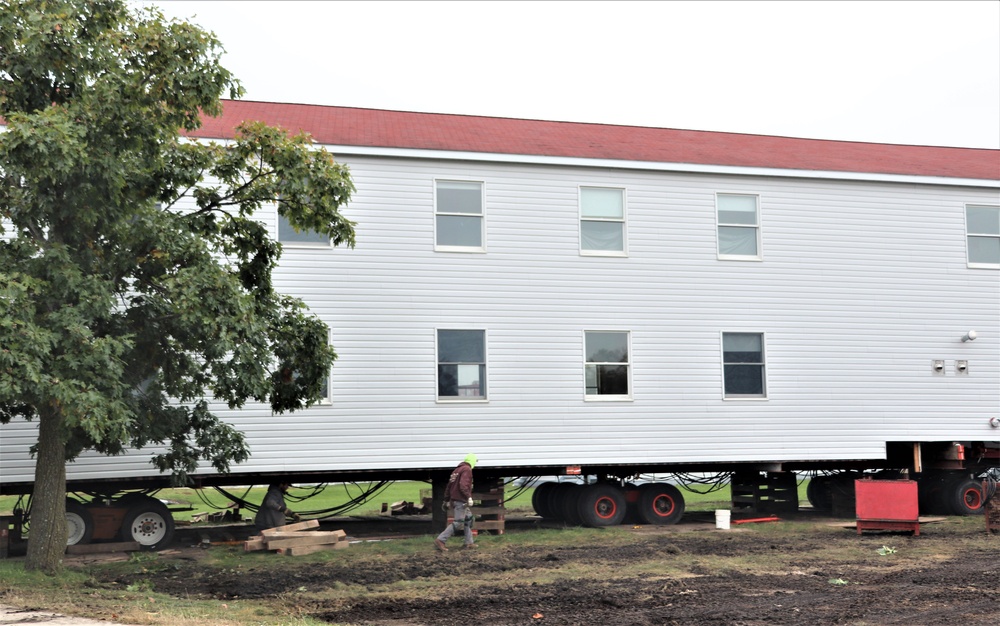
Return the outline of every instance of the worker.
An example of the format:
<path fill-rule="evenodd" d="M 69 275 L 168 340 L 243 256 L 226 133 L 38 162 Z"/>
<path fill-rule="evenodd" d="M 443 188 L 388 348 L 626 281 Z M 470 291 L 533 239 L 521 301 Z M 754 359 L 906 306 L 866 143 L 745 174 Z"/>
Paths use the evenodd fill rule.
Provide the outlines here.
<path fill-rule="evenodd" d="M 286 515 L 297 522 L 301 517 L 286 506 L 284 497 L 291 485 L 286 482 L 278 482 L 270 485 L 255 517 L 255 527 L 260 531 L 285 525 Z"/>
<path fill-rule="evenodd" d="M 471 509 L 473 505 L 472 493 L 473 487 L 472 471 L 478 460 L 476 455 L 470 453 L 465 458 L 452 472 L 445 490 L 445 499 L 444 506 L 446 510 L 450 506 L 453 513 L 453 520 L 435 540 L 436 549 L 447 552 L 446 542 L 456 531 L 464 531 L 464 543 L 463 548 L 467 549 L 475 547 L 472 531 L 472 518 Z"/>

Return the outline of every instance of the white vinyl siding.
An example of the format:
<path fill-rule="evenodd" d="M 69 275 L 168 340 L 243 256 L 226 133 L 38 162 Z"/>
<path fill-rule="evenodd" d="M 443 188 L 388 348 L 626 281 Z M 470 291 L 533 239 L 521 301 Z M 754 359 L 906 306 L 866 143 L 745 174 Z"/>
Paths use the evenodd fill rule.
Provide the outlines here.
<path fill-rule="evenodd" d="M 627 251 L 627 243 L 625 209 L 625 190 L 616 188 L 592 187 L 580 187 L 580 248 L 582 254 L 595 255 L 624 256 Z"/>
<path fill-rule="evenodd" d="M 346 159 L 357 189 L 345 214 L 357 224 L 357 247 L 324 250 L 286 247 L 273 277 L 276 291 L 301 298 L 331 328 L 338 359 L 331 372 L 334 403 L 275 417 L 266 403 L 249 403 L 239 411 L 213 404 L 220 417 L 245 433 L 254 454 L 233 473 L 425 468 L 450 469 L 471 450 L 479 454 L 484 468 L 578 464 L 756 462 L 884 458 L 887 441 L 969 441 L 996 436 L 987 424 L 1000 405 L 1000 334 L 996 333 L 1000 288 L 997 271 L 968 268 L 966 206 L 997 206 L 997 187 L 658 171 L 386 156 L 359 156 Z M 435 180 L 482 181 L 488 214 L 488 255 L 435 253 Z M 437 399 L 437 329 L 487 330 L 488 401 Z M 580 255 L 580 181 L 627 189 L 628 257 L 609 260 Z M 630 402 L 589 401 L 584 392 L 586 330 L 629 331 Z M 767 263 L 719 262 L 716 193 L 743 194 L 759 193 Z M 766 401 L 723 398 L 722 332 L 762 332 L 766 341 Z M 0 476 L 7 480 L 31 480 L 35 464 L 27 449 L 37 441 L 37 422 L 16 421 L 0 427 Z M 109 458 L 89 453 L 66 467 L 70 478 L 156 476 L 146 451 Z M 261 221 L 276 229 L 274 210 L 261 212 Z M 956 360 L 968 361 L 968 375 L 956 375 Z M 929 364 L 943 359 L 944 375 L 935 375 Z M 972 328 L 980 333 L 975 341 L 959 341 Z"/>
<path fill-rule="evenodd" d="M 485 250 L 485 240 L 483 186 L 481 182 L 438 180 L 435 186 L 436 249 L 446 251 L 462 251 L 481 252 Z"/>
<path fill-rule="evenodd" d="M 1000 206 L 987 206 L 967 205 L 966 210 L 968 260 L 970 267 L 1000 268 Z"/>
<path fill-rule="evenodd" d="M 757 260 L 761 259 L 760 248 L 759 198 L 757 195 L 720 193 L 716 197 L 718 229 L 718 254 L 720 259 L 741 260 Z"/>

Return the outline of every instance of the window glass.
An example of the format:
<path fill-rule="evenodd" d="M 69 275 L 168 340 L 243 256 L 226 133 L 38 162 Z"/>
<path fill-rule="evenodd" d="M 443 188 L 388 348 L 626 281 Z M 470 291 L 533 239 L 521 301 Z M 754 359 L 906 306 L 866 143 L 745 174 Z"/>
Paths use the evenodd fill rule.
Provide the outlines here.
<path fill-rule="evenodd" d="M 581 189 L 581 216 L 588 218 L 608 218 L 621 219 L 624 215 L 622 192 L 620 189 L 598 188 L 585 187 Z"/>
<path fill-rule="evenodd" d="M 611 332 L 589 331 L 585 333 L 585 351 L 586 355 L 585 372 L 586 396 L 629 396 L 629 334 L 625 332 Z"/>
<path fill-rule="evenodd" d="M 726 397 L 737 396 L 763 397 L 765 393 L 763 335 L 755 333 L 723 333 L 724 388 Z"/>
<path fill-rule="evenodd" d="M 486 399 L 485 330 L 438 330 L 438 396 L 445 399 L 468 398 Z"/>
<path fill-rule="evenodd" d="M 278 241 L 284 243 L 300 243 L 330 245 L 330 240 L 328 236 L 314 231 L 297 231 L 290 223 L 287 218 L 279 214 L 278 217 Z"/>
<path fill-rule="evenodd" d="M 582 246 L 584 250 L 597 251 L 622 251 L 624 246 L 623 223 L 591 221 L 584 220 L 581 225 Z"/>
<path fill-rule="evenodd" d="M 581 239 L 581 251 L 586 252 L 609 253 L 625 252 L 624 190 L 615 188 L 581 187 L 580 191 Z"/>
<path fill-rule="evenodd" d="M 759 258 L 759 231 L 758 200 L 756 195 L 722 194 L 717 194 L 718 230 L 718 252 L 720 256 Z"/>
<path fill-rule="evenodd" d="M 993 266 L 1000 266 L 1000 207 L 984 206 L 966 206 L 966 213 L 968 258 L 970 264 Z"/>
<path fill-rule="evenodd" d="M 436 181 L 436 242 L 438 246 L 453 248 L 483 249 L 483 196 L 482 183 L 457 181 Z"/>
<path fill-rule="evenodd" d="M 437 220 L 437 239 L 438 245 L 445 246 L 471 247 L 482 248 L 481 218 L 444 215 L 438 215 Z"/>

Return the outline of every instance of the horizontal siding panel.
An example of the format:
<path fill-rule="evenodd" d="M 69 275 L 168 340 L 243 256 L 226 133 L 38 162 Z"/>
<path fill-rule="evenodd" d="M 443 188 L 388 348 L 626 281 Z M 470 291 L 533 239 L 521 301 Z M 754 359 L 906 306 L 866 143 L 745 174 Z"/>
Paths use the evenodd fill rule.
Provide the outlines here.
<path fill-rule="evenodd" d="M 1000 272 L 966 267 L 965 203 L 1000 205 L 996 189 L 425 160 L 352 156 L 348 161 L 358 190 L 343 213 L 358 224 L 356 249 L 321 249 L 286 246 L 274 283 L 279 290 L 302 298 L 330 327 L 339 358 L 331 375 L 332 402 L 278 417 L 257 403 L 235 412 L 218 405 L 218 413 L 246 433 L 254 455 L 235 472 L 348 471 L 370 469 L 450 468 L 469 451 L 476 451 L 483 467 L 590 464 L 737 462 L 882 458 L 886 441 L 940 441 L 997 439 L 987 422 L 1000 408 Z M 435 329 L 470 328 L 487 330 L 488 402 L 438 402 L 436 395 Z M 434 251 L 434 180 L 482 180 L 485 194 L 486 254 Z M 626 189 L 628 257 L 593 257 L 579 254 L 579 186 L 604 185 Z M 590 402 L 584 398 L 584 331 L 630 331 L 631 399 Z M 717 259 L 715 196 L 719 191 L 759 195 L 763 261 L 734 261 Z M 767 400 L 724 400 L 720 337 L 726 330 L 765 333 Z M 34 425 L 21 422 L 1 427 L 0 472 L 4 481 L 29 480 L 34 465 L 25 452 L 35 436 Z M 146 452 L 110 459 L 90 454 L 69 466 L 70 477 L 153 475 Z M 277 221 L 274 207 L 264 207 L 258 216 L 274 233 Z M 945 376 L 931 373 L 933 359 L 946 360 Z M 959 338 L 971 328 L 980 331 L 978 340 L 963 344 Z M 956 375 L 956 359 L 969 360 L 969 375 Z"/>

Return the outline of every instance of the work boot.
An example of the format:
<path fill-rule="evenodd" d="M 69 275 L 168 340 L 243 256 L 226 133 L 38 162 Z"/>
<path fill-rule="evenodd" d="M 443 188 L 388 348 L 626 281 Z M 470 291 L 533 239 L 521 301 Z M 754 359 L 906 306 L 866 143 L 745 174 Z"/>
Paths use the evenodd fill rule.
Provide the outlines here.
<path fill-rule="evenodd" d="M 442 551 L 448 551 L 448 549 L 443 541 L 437 538 L 435 538 L 434 542 L 437 549 L 437 550 Z"/>
<path fill-rule="evenodd" d="M 464 544 L 463 547 L 463 549 L 471 549 L 478 548 L 478 545 L 476 544 Z"/>

